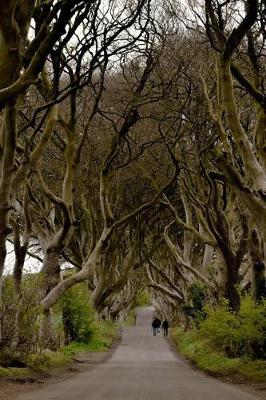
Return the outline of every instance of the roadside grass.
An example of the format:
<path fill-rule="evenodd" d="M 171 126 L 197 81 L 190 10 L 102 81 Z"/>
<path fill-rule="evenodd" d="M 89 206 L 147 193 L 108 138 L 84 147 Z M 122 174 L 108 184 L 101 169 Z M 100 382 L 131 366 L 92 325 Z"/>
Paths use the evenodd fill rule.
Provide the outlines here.
<path fill-rule="evenodd" d="M 257 382 L 266 382 L 266 361 L 264 360 L 257 360 L 253 361 L 248 361 L 241 366 L 239 370 L 240 373 L 244 376 L 248 378 L 252 379 Z"/>
<path fill-rule="evenodd" d="M 21 377 L 29 375 L 30 370 L 28 369 L 30 368 L 14 368 L 12 367 L 8 368 L 0 367 L 0 377 L 13 377 L 11 376 Z"/>
<path fill-rule="evenodd" d="M 241 358 L 229 358 L 222 353 L 213 351 L 208 344 L 208 340 L 200 338 L 196 331 L 190 331 L 186 332 L 179 328 L 175 328 L 171 330 L 171 335 L 179 351 L 187 358 L 194 362 L 199 368 L 213 376 L 228 377 L 235 375 L 239 375 L 246 378 L 251 381 L 256 382 L 266 382 L 266 360 L 252 360 L 245 357 Z"/>
<path fill-rule="evenodd" d="M 57 351 L 44 350 L 42 353 L 26 355 L 25 360 L 26 368 L 15 368 L 7 367 L 9 368 L 0 367 L 0 377 L 16 377 L 27 376 L 34 372 L 40 373 L 45 372 L 53 368 L 60 368 L 72 361 L 73 357 L 84 352 L 104 352 L 111 348 L 112 344 L 119 337 L 118 326 L 108 321 L 95 321 L 93 324 L 93 329 L 91 337 L 87 343 L 73 342 L 68 345 L 64 346 Z"/>
<path fill-rule="evenodd" d="M 121 324 L 122 327 L 130 327 L 135 326 L 136 318 L 136 309 L 132 309 L 129 313 L 127 317 Z"/>

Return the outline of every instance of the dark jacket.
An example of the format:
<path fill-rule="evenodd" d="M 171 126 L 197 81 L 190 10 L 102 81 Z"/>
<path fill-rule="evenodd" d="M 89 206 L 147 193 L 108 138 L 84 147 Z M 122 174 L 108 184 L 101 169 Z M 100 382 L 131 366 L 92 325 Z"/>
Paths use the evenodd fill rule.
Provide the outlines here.
<path fill-rule="evenodd" d="M 154 318 L 153 322 L 152 323 L 152 327 L 155 328 L 159 328 L 161 326 L 161 322 L 158 318 Z"/>
<path fill-rule="evenodd" d="M 167 329 L 169 328 L 169 324 L 167 320 L 164 320 L 162 324 L 162 328 Z"/>

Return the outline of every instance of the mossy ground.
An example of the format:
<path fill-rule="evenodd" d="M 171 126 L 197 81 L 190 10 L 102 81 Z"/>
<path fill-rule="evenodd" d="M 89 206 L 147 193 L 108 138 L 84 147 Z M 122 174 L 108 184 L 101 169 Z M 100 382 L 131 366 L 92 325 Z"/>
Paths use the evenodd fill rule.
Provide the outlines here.
<path fill-rule="evenodd" d="M 200 338 L 196 331 L 191 331 L 185 332 L 180 328 L 176 328 L 172 330 L 171 335 L 175 342 L 180 352 L 186 357 L 195 363 L 202 370 L 214 376 L 227 377 L 234 375 L 240 375 L 253 382 L 261 382 L 266 383 L 266 360 L 253 360 L 246 358 L 228 358 L 222 353 L 213 351 L 208 345 L 208 340 Z"/>

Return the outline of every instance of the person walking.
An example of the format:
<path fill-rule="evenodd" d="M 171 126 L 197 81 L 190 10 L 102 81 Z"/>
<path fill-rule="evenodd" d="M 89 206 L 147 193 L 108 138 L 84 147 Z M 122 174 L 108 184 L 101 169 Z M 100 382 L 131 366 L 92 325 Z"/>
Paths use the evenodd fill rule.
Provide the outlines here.
<path fill-rule="evenodd" d="M 168 336 L 169 323 L 168 323 L 167 319 L 164 319 L 163 324 L 162 322 L 163 334 L 164 336 Z"/>
<path fill-rule="evenodd" d="M 156 326 L 157 328 L 156 318 L 154 318 L 152 322 L 152 331 L 154 336 L 156 336 Z"/>
<path fill-rule="evenodd" d="M 156 317 L 155 317 L 152 322 L 152 325 L 153 335 L 156 336 L 156 334 L 160 332 L 161 321 Z"/>

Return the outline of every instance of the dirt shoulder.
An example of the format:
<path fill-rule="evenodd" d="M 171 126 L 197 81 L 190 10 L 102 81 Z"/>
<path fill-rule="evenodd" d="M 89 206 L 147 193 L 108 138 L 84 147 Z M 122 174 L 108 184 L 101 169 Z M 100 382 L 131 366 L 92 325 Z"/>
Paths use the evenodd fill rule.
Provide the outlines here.
<path fill-rule="evenodd" d="M 86 352 L 73 356 L 71 361 L 60 367 L 56 368 L 52 368 L 49 370 L 39 372 L 30 370 L 29 374 L 22 376 L 0 377 L 0 400 L 15 400 L 17 396 L 23 393 L 30 392 L 50 384 L 64 381 L 69 379 L 82 372 L 90 372 L 99 365 L 107 361 L 112 356 L 120 341 L 120 337 L 113 342 L 112 348 L 104 352 Z"/>
<path fill-rule="evenodd" d="M 113 350 L 106 352 L 92 352 L 84 353 L 74 357 L 72 361 L 59 368 L 53 368 L 48 371 L 39 373 L 32 371 L 29 375 L 23 376 L 1 377 L 0 380 L 0 400 L 12 400 L 16 398 L 16 395 L 30 391 L 35 390 L 48 384 L 64 381 L 72 377 L 78 373 L 85 372 L 92 370 L 102 363 L 106 361 L 111 357 Z"/>

